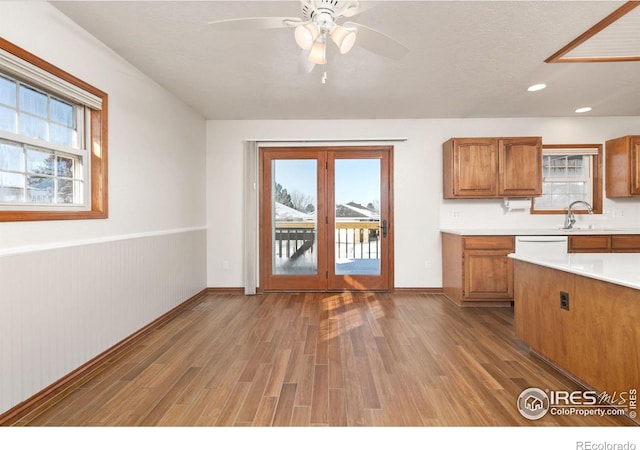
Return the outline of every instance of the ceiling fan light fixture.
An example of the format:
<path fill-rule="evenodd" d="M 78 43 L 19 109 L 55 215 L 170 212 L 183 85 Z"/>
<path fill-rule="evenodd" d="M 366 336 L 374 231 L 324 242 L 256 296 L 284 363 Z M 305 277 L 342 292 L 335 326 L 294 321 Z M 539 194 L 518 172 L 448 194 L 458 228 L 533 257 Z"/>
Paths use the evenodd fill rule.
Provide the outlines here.
<path fill-rule="evenodd" d="M 331 33 L 331 38 L 338 48 L 341 54 L 345 54 L 350 51 L 353 47 L 355 43 L 356 39 L 356 30 L 347 28 L 340 26 L 336 26 Z"/>
<path fill-rule="evenodd" d="M 315 64 L 326 64 L 326 44 L 323 38 L 316 39 L 311 48 L 308 59 L 311 62 Z"/>
<path fill-rule="evenodd" d="M 295 29 L 294 35 L 296 42 L 301 49 L 307 50 L 311 49 L 318 36 L 320 33 L 320 31 L 316 24 L 312 22 L 309 23 L 298 25 Z"/>

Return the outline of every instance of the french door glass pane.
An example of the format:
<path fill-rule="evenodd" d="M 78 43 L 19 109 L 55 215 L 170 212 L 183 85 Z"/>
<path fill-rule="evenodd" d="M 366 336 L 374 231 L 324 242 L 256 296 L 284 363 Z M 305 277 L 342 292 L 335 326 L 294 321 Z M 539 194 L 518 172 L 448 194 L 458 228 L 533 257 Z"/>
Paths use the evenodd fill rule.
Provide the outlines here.
<path fill-rule="evenodd" d="M 380 275 L 381 271 L 380 258 L 382 241 L 380 237 L 380 178 L 381 168 L 379 159 L 335 159 L 335 203 L 336 207 L 335 216 L 335 275 Z"/>
<path fill-rule="evenodd" d="M 272 247 L 273 275 L 314 275 L 318 274 L 317 239 L 317 163 L 316 159 L 299 159 L 295 160 L 272 160 Z"/>

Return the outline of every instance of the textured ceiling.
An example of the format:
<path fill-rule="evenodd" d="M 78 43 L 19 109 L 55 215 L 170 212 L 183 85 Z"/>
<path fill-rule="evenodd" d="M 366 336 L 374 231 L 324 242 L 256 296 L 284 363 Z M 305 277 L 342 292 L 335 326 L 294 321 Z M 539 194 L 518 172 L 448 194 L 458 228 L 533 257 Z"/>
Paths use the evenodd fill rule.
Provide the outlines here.
<path fill-rule="evenodd" d="M 375 1 L 374 7 L 351 19 L 377 29 L 405 44 L 411 51 L 401 60 L 388 59 L 357 47 L 344 56 L 332 51 L 327 66 L 317 66 L 311 74 L 298 74 L 299 50 L 294 41 L 292 29 L 263 30 L 225 33 L 213 31 L 207 22 L 224 19 L 263 16 L 300 16 L 300 3 L 296 1 L 140 1 L 63 1 L 51 3 L 64 13 L 208 119 L 320 119 L 514 117 L 571 116 L 578 107 L 591 106 L 593 116 L 640 116 L 639 62 L 609 63 L 544 63 L 546 59 L 624 3 L 616 1 Z M 534 93 L 527 93 L 527 87 L 535 83 L 547 83 L 547 89 Z M 322 85 L 323 68 L 327 74 L 327 83 Z"/>
<path fill-rule="evenodd" d="M 634 58 L 640 61 L 640 8 L 638 6 L 584 42 L 572 49 L 563 56 L 566 58 Z"/>

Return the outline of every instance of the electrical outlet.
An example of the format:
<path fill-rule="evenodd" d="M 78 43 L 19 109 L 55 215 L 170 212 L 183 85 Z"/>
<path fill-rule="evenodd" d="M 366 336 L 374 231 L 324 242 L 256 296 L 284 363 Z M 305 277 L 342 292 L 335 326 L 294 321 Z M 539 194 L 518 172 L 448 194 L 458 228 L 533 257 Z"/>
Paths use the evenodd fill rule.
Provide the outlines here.
<path fill-rule="evenodd" d="M 612 217 L 616 218 L 623 217 L 624 217 L 624 210 L 621 210 L 616 209 L 612 210 Z"/>
<path fill-rule="evenodd" d="M 432 264 L 431 260 L 425 260 L 425 269 L 430 269 L 432 268 Z"/>
<path fill-rule="evenodd" d="M 453 210 L 452 215 L 454 218 L 459 218 L 460 216 L 460 211 L 454 211 Z"/>
<path fill-rule="evenodd" d="M 569 310 L 569 293 L 562 291 L 560 291 L 560 305 L 561 309 L 568 310 Z"/>

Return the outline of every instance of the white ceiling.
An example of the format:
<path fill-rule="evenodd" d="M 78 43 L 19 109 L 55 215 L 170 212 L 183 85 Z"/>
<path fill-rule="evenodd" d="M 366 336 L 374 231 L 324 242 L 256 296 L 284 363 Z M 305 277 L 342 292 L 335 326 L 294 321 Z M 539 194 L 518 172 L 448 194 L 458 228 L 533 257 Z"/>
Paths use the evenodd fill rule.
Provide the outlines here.
<path fill-rule="evenodd" d="M 357 47 L 347 54 L 331 53 L 326 67 L 327 83 L 322 85 L 323 66 L 317 66 L 311 74 L 298 74 L 299 49 L 293 38 L 293 29 L 228 32 L 214 32 L 207 22 L 224 19 L 263 16 L 301 16 L 299 1 L 52 1 L 54 6 L 208 119 L 327 119 L 525 117 L 572 116 L 577 107 L 592 106 L 592 116 L 640 116 L 640 62 L 592 63 L 544 63 L 546 59 L 619 7 L 623 1 L 376 1 L 374 7 L 351 19 L 379 30 L 405 44 L 411 51 L 401 60 L 388 59 Z M 535 83 L 547 83 L 547 89 L 534 93 L 527 93 L 527 87 Z"/>

